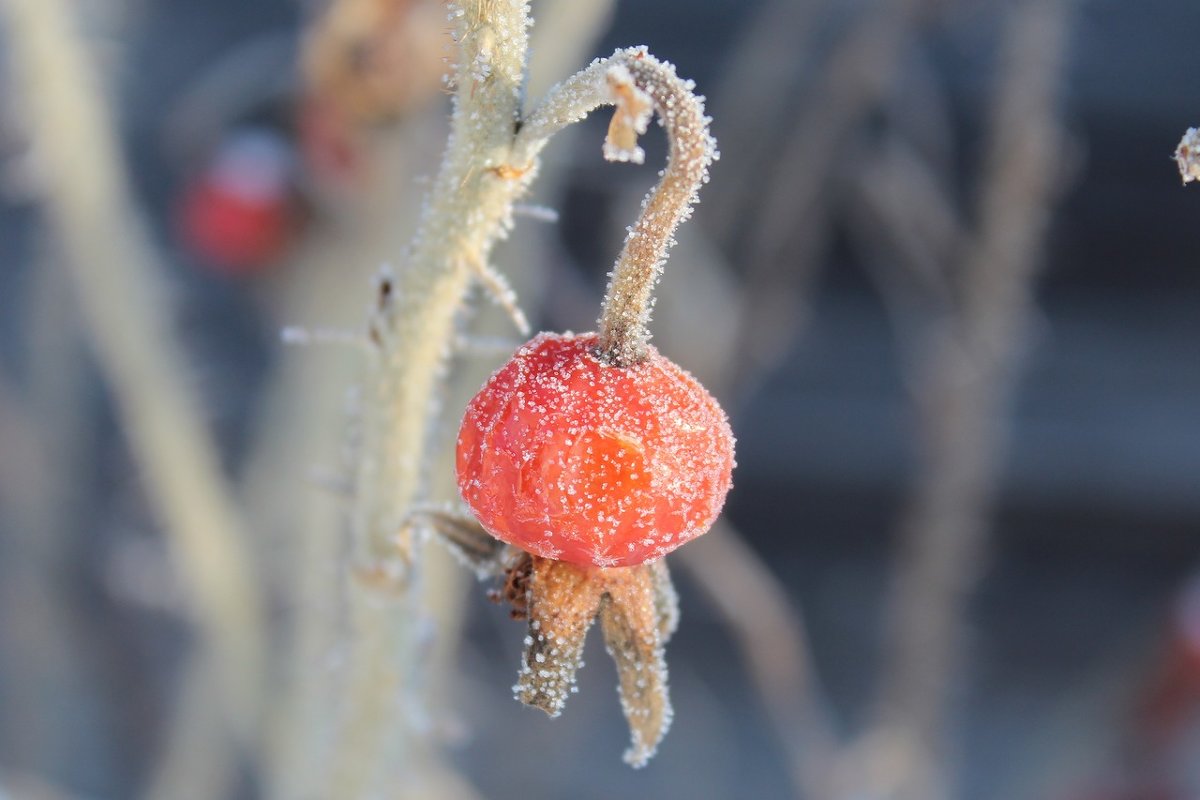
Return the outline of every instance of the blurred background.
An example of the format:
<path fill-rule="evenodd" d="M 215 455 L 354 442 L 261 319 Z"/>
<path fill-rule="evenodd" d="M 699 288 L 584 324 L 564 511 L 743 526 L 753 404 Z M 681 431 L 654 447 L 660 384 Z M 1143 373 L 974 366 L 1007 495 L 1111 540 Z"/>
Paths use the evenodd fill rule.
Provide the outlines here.
<path fill-rule="evenodd" d="M 373 798 L 968 798 L 972 800 L 1180 800 L 1200 794 L 1200 190 L 1182 189 L 1171 154 L 1187 127 L 1200 124 L 1200 5 L 1188 0 L 713 0 L 535 1 L 530 97 L 612 48 L 644 43 L 705 93 L 722 156 L 667 266 L 653 327 L 657 346 L 721 397 L 739 440 L 735 486 L 717 530 L 671 557 L 684 621 L 668 649 L 676 721 L 653 763 L 637 772 L 619 762 L 627 733 L 598 635 L 565 715 L 554 721 L 511 700 L 524 630 L 434 544 L 422 580 L 429 615 L 415 655 L 428 673 L 394 711 L 413 736 L 403 763 L 379 765 Z M 431 0 L 155 0 L 3 0 L 0 118 L 0 798 L 327 798 L 321 779 L 345 675 L 346 500 L 360 353 L 333 340 L 361 332 L 376 270 L 403 257 L 448 128 L 446 7 Z M 655 171 L 602 160 L 603 113 L 553 142 L 530 200 L 558 212 L 525 214 L 495 255 L 538 329 L 591 329 L 609 269 Z M 197 652 L 188 570 L 217 506 L 232 508 L 242 533 L 209 571 L 246 576 L 263 614 L 256 635 L 268 679 L 248 692 L 248 738 L 222 728 Z M 454 500 L 448 452 L 463 404 L 517 339 L 486 300 L 463 326 L 493 344 L 454 362 L 430 478 L 433 497 Z M 184 533 L 175 535 L 153 496 L 166 482 L 140 455 L 161 434 L 167 456 L 207 465 L 209 494 L 178 496 Z M 655 125 L 646 139 L 647 164 L 662 164 L 665 146 Z M 133 369 L 117 353 L 143 352 L 151 365 Z"/>

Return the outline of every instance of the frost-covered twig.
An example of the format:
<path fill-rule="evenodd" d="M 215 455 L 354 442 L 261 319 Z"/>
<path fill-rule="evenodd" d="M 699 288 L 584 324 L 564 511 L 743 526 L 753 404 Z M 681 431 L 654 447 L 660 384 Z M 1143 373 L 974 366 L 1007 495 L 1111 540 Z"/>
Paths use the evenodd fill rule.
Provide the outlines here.
<path fill-rule="evenodd" d="M 395 257 L 415 226 L 420 200 L 411 190 L 411 173 L 430 157 L 442 135 L 438 121 L 417 117 L 374 135 L 362 153 L 364 178 L 341 198 L 337 223 L 321 227 L 305 240 L 282 285 L 276 319 L 284 322 L 326 323 L 345 327 L 343 346 L 284 346 L 256 416 L 255 436 L 244 464 L 242 488 L 247 508 L 270 556 L 267 576 L 287 613 L 277 655 L 264 783 L 265 797 L 289 800 L 306 792 L 328 766 L 320 756 L 328 750 L 330 722 L 340 704 L 343 675 L 335 668 L 344 592 L 344 516 L 353 501 L 352 440 L 344 427 L 330 422 L 345 417 L 355 395 L 346 388 L 359 377 L 360 356 L 371 346 L 364 328 L 360 287 L 366 286 L 375 267 Z M 317 471 L 336 492 L 314 488 Z"/>
<path fill-rule="evenodd" d="M 402 703 L 412 699 L 409 694 L 418 659 L 413 651 L 417 609 L 413 600 L 413 536 L 405 534 L 405 521 L 426 490 L 426 452 L 445 359 L 455 335 L 455 318 L 477 265 L 487 265 L 492 246 L 511 226 L 512 204 L 533 176 L 533 167 L 523 171 L 507 169 L 519 108 L 527 47 L 528 3 L 473 0 L 450 8 L 461 50 L 454 79 L 457 87 L 450 140 L 406 263 L 393 275 L 381 276 L 368 320 L 373 347 L 362 396 L 361 435 L 351 533 L 355 569 L 360 578 L 350 599 L 353 642 L 343 725 L 338 733 L 326 797 L 358 798 L 370 793 L 377 775 L 399 767 L 403 741 Z"/>
<path fill-rule="evenodd" d="M 95 85 L 95 75 L 63 0 L 8 0 L 1 4 L 10 54 L 25 106 L 32 144 L 39 159 L 47 212 L 63 242 L 89 338 L 114 395 L 120 419 L 174 554 L 176 567 L 187 585 L 207 664 L 215 664 L 225 720 L 243 737 L 248 736 L 255 717 L 263 657 L 263 621 L 241 520 L 221 472 L 217 452 L 201 423 L 202 413 L 187 387 L 181 364 L 185 362 L 171 329 L 169 305 L 149 239 L 134 208 L 112 122 Z"/>
<path fill-rule="evenodd" d="M 582 118 L 600 105 L 616 105 L 604 150 L 606 159 L 639 163 L 645 158 L 636 138 L 645 131 L 652 111 L 657 112 L 669 138 L 668 164 L 657 187 L 647 196 L 639 219 L 630 230 L 613 271 L 599 325 L 601 353 L 607 362 L 619 366 L 632 365 L 644 359 L 649 338 L 647 326 L 653 302 L 651 295 L 678 225 L 689 216 L 699 187 L 706 181 L 710 162 L 718 156 L 715 142 L 710 135 L 702 98 L 693 94 L 694 83 L 677 78 L 674 67 L 649 55 L 643 47 L 616 51 L 611 58 L 598 61 L 553 89 L 528 118 L 519 133 L 514 151 L 518 165 L 538 150 L 553 133 Z"/>
<path fill-rule="evenodd" d="M 407 262 L 397 274 L 381 276 L 368 326 L 373 348 L 362 408 L 361 441 L 352 535 L 358 585 L 352 604 L 356 646 L 350 674 L 346 720 L 337 745 L 330 795 L 358 798 L 399 741 L 394 704 L 406 695 L 406 669 L 394 660 L 410 648 L 414 609 L 410 601 L 415 529 L 405 523 L 425 492 L 425 455 L 442 366 L 454 334 L 454 319 L 471 278 L 486 276 L 491 247 L 512 225 L 513 203 L 536 173 L 536 156 L 552 134 L 604 102 L 618 105 L 605 150 L 610 158 L 636 160 L 641 152 L 635 143 L 656 104 L 668 126 L 675 155 L 663 183 L 649 201 L 640 232 L 646 242 L 633 241 L 614 280 L 631 284 L 613 291 L 621 310 L 607 313 L 615 363 L 633 363 L 644 344 L 649 292 L 674 228 L 686 212 L 713 153 L 700 103 L 671 69 L 639 49 L 620 52 L 608 62 L 597 62 L 553 91 L 514 136 L 525 60 L 527 4 L 477 0 L 452 9 L 461 46 L 451 140 Z"/>

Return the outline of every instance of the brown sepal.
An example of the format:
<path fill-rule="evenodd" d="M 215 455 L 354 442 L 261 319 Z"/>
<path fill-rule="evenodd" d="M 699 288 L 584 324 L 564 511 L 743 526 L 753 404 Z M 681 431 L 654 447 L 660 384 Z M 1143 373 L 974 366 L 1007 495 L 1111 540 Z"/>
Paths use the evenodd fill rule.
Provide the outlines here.
<path fill-rule="evenodd" d="M 668 692 L 664 645 L 678 622 L 677 599 L 664 561 L 631 567 L 615 568 L 585 567 L 533 556 L 525 610 L 530 624 L 522 666 L 515 692 L 521 702 L 540 708 L 552 716 L 560 714 L 574 686 L 575 672 L 581 664 L 586 633 L 599 615 L 608 651 L 616 663 L 623 709 L 631 730 L 632 744 L 624 759 L 636 768 L 646 764 L 669 727 L 672 715 Z"/>

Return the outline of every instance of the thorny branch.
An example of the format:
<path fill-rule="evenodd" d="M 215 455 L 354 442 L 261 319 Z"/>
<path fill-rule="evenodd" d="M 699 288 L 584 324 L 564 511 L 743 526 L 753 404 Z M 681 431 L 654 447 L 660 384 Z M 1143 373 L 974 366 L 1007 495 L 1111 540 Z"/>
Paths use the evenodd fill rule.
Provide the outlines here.
<path fill-rule="evenodd" d="M 528 3 L 499 3 L 477 0 L 449 7 L 460 49 L 454 81 L 457 88 L 447 149 L 403 270 L 380 276 L 368 323 L 374 347 L 369 358 L 361 408 L 361 440 L 352 523 L 353 553 L 360 580 L 351 597 L 354 648 L 347 690 L 346 714 L 334 756 L 326 796 L 351 798 L 367 795 L 387 764 L 394 769 L 403 754 L 403 730 L 396 713 L 397 698 L 408 697 L 418 660 L 412 651 L 416 622 L 412 553 L 417 543 L 404 525 L 426 490 L 426 464 L 431 420 L 456 316 L 471 280 L 487 265 L 492 247 L 512 226 L 512 202 L 524 189 L 535 170 L 518 173 L 502 169 L 509 159 L 525 71 L 528 19 Z"/>

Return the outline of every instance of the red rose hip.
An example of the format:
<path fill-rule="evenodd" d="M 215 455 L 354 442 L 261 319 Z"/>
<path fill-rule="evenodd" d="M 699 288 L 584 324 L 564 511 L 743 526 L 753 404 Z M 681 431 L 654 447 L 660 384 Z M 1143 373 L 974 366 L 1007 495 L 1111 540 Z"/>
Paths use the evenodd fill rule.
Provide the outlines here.
<path fill-rule="evenodd" d="M 730 486 L 735 444 L 726 416 L 713 397 L 689 374 L 651 348 L 645 361 L 626 367 L 605 366 L 595 356 L 597 336 L 541 334 L 523 346 L 486 384 L 467 407 L 457 441 L 456 466 L 460 494 L 484 527 L 497 538 L 541 557 L 583 565 L 630 566 L 656 559 L 707 531 L 718 515 Z"/>

